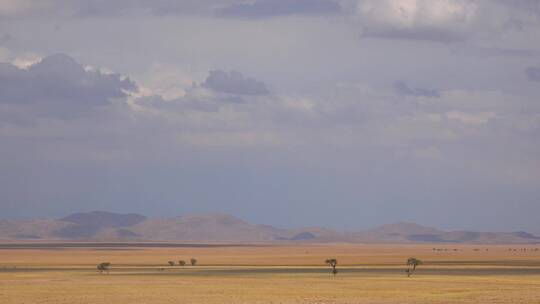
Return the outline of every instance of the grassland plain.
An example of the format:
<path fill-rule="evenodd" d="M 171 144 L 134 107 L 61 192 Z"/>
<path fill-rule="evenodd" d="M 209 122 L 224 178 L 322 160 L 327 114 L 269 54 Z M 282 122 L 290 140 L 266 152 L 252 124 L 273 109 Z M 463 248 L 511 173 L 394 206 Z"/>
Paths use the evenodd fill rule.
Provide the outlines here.
<path fill-rule="evenodd" d="M 540 303 L 540 251 L 533 245 L 522 246 L 486 245 L 389 245 L 322 244 L 318 245 L 266 245 L 174 247 L 148 247 L 131 244 L 124 246 L 94 246 L 90 247 L 32 246 L 22 249 L 16 246 L 0 246 L 0 304 L 37 303 L 255 303 Z M 410 255 L 419 258 L 425 262 L 411 278 L 406 278 L 404 262 Z M 167 261 L 189 260 L 192 256 L 198 259 L 198 265 L 193 267 L 167 266 Z M 323 261 L 330 257 L 338 258 L 339 274 L 334 278 Z M 111 262 L 113 266 L 109 274 L 99 274 L 95 268 L 98 262 Z"/>

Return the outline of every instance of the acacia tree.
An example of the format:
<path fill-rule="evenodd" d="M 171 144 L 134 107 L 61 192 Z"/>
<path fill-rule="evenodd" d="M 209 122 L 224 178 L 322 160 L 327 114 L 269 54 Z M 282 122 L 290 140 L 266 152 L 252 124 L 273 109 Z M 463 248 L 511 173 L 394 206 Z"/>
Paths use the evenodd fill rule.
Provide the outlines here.
<path fill-rule="evenodd" d="M 100 273 L 107 272 L 108 274 L 110 269 L 111 263 L 109 262 L 103 262 L 97 265 L 97 269 L 98 269 Z"/>
<path fill-rule="evenodd" d="M 423 262 L 417 258 L 411 257 L 407 259 L 407 265 L 408 267 L 406 271 L 408 277 L 410 277 L 416 269 L 419 264 L 420 266 Z"/>
<path fill-rule="evenodd" d="M 195 258 L 191 258 L 190 261 L 191 265 L 194 266 L 197 264 L 197 260 Z"/>
<path fill-rule="evenodd" d="M 174 266 L 175 264 L 175 262 L 173 261 L 168 261 L 168 263 L 170 266 Z"/>
<path fill-rule="evenodd" d="M 179 260 L 178 264 L 181 266 L 185 266 L 186 265 L 186 261 L 182 260 Z"/>
<path fill-rule="evenodd" d="M 333 258 L 332 259 L 328 259 L 324 262 L 327 264 L 332 267 L 332 274 L 335 276 L 338 272 L 336 268 L 337 264 L 337 259 Z"/>

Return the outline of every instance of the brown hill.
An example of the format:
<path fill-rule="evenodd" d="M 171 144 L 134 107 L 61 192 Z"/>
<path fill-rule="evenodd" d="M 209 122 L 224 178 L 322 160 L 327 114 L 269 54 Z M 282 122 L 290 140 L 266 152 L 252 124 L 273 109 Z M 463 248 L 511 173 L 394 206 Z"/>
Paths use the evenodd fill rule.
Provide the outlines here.
<path fill-rule="evenodd" d="M 144 221 L 147 217 L 137 214 L 119 214 L 110 212 L 98 211 L 92 211 L 94 212 L 82 213 L 75 213 L 58 220 L 61 221 L 68 222 L 80 225 L 87 226 L 110 227 L 129 227 Z"/>
<path fill-rule="evenodd" d="M 200 214 L 164 219 L 149 219 L 134 226 L 130 230 L 139 235 L 144 239 L 155 240 L 175 240 L 188 241 L 239 242 L 271 241 L 277 239 L 285 231 L 269 226 L 251 224 L 230 215 L 222 214 Z"/>
<path fill-rule="evenodd" d="M 77 239 L 99 238 L 102 239 L 129 238 L 139 237 L 140 236 L 126 228 L 145 221 L 147 218 L 144 216 L 136 214 L 122 214 L 100 211 L 95 211 L 86 213 L 75 213 L 58 220 L 60 222 L 68 223 L 68 224 L 53 232 L 55 236 L 60 238 Z"/>
<path fill-rule="evenodd" d="M 383 225 L 363 232 L 353 233 L 355 240 L 362 242 L 386 242 L 390 243 L 395 242 L 401 243 L 415 241 L 411 239 L 411 236 L 418 235 L 438 235 L 444 232 L 435 228 L 420 225 L 408 222 L 401 222 L 397 223 Z M 421 239 L 416 241 L 422 241 Z"/>
<path fill-rule="evenodd" d="M 502 232 L 485 232 L 463 231 L 454 231 L 450 232 L 446 232 L 436 236 L 442 242 L 467 243 L 531 243 L 540 242 L 540 238 L 528 233 L 524 232 L 514 232 L 510 233 Z"/>
<path fill-rule="evenodd" d="M 70 224 L 68 223 L 54 220 L 40 219 L 35 220 L 4 220 L 0 221 L 0 239 L 8 240 L 11 239 L 29 240 L 50 239 L 56 239 L 55 232 L 61 230 Z"/>
<path fill-rule="evenodd" d="M 295 229 L 281 229 L 266 225 L 253 224 L 226 214 L 207 214 L 189 215 L 172 218 L 149 218 L 135 214 L 121 214 L 96 211 L 87 213 L 76 213 L 57 220 L 6 220 L 0 221 L 0 240 L 74 240 L 117 241 L 127 240 L 136 241 L 220 242 L 309 242 L 313 243 L 330 242 L 380 243 L 540 243 L 540 237 L 526 232 L 486 232 L 464 231 L 445 231 L 434 228 L 406 222 L 385 225 L 362 232 L 341 233 L 330 229 L 314 227 Z"/>

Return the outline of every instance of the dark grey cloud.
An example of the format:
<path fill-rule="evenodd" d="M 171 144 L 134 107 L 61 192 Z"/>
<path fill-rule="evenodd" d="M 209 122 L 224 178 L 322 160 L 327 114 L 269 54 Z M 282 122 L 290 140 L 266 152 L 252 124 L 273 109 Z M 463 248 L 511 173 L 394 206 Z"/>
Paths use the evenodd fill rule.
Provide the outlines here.
<path fill-rule="evenodd" d="M 228 72 L 220 70 L 212 70 L 202 86 L 218 92 L 240 95 L 268 95 L 269 91 L 264 83 L 255 79 L 250 77 L 246 77 L 241 73 L 237 71 L 230 71 Z"/>
<path fill-rule="evenodd" d="M 418 27 L 420 28 L 392 28 L 392 27 L 380 29 L 381 28 L 374 28 L 366 27 L 362 30 L 361 37 L 364 38 L 375 38 L 386 39 L 430 41 L 448 43 L 463 41 L 467 39 L 467 35 L 446 29 L 440 28 Z"/>
<path fill-rule="evenodd" d="M 184 15 L 188 14 L 193 15 L 212 15 L 216 8 L 230 5 L 237 2 L 237 0 L 151 0 L 117 0 L 113 1 L 101 0 L 45 0 L 41 1 L 29 0 L 12 0 L 11 3 L 3 4 L 0 0 L 0 16 L 7 18 L 34 17 L 34 16 L 45 17 L 67 18 L 76 17 L 89 18 L 96 17 L 115 17 L 132 13 L 148 13 L 158 15 L 167 15 L 171 14 Z"/>
<path fill-rule="evenodd" d="M 128 78 L 124 78 L 118 74 L 104 74 L 98 71 L 86 70 L 72 58 L 63 54 L 55 54 L 47 57 L 27 69 L 21 69 L 11 64 L 5 63 L 0 63 L 0 104 L 9 104 L 17 106 L 28 106 L 32 108 L 41 108 L 50 113 L 69 116 L 75 112 L 79 112 L 93 107 L 107 105 L 111 103 L 113 99 L 125 98 L 128 91 L 135 90 L 137 85 Z"/>
<path fill-rule="evenodd" d="M 199 15 L 203 14 L 208 15 L 213 14 L 216 7 L 224 6 L 229 5 L 236 0 L 185 0 L 181 1 L 171 0 L 165 0 L 149 1 L 141 0 L 141 6 L 147 8 L 153 13 L 157 15 L 186 14 L 192 14 Z"/>
<path fill-rule="evenodd" d="M 540 68 L 538 67 L 530 67 L 528 68 L 527 68 L 525 72 L 526 72 L 527 76 L 530 81 L 540 81 Z"/>
<path fill-rule="evenodd" d="M 401 81 L 399 81 L 394 84 L 394 89 L 397 94 L 404 96 L 430 97 L 440 97 L 440 92 L 434 89 L 417 88 L 413 88 L 409 86 L 405 83 Z"/>
<path fill-rule="evenodd" d="M 303 14 L 308 15 L 318 15 L 335 14 L 341 12 L 341 5 L 335 1 L 329 0 L 258 0 L 252 3 L 239 3 L 230 5 L 220 9 L 217 11 L 217 15 L 221 17 L 238 18 L 263 18 L 276 16 L 293 15 L 299 15 Z"/>
<path fill-rule="evenodd" d="M 76 15 L 82 17 L 101 17 L 112 16 L 120 14 L 127 10 L 135 8 L 137 5 L 137 1 L 108 1 L 98 0 L 96 1 L 79 1 L 75 10 Z"/>
<path fill-rule="evenodd" d="M 518 57 L 525 58 L 536 57 L 540 57 L 540 50 L 531 49 L 515 48 L 486 47 L 476 46 L 469 45 L 465 43 L 457 43 L 450 47 L 451 52 L 458 55 L 475 56 L 480 58 L 493 57 Z"/>
<path fill-rule="evenodd" d="M 78 16 L 89 17 L 108 17 L 117 15 L 136 10 L 149 12 L 158 15 L 167 15 L 176 14 L 180 15 L 187 14 L 211 14 L 215 6 L 224 5 L 230 5 L 233 0 L 185 0 L 181 1 L 169 0 L 155 0 L 151 1 L 139 0 L 124 0 L 108 1 L 104 0 L 88 1 L 79 0 L 67 4 L 72 6 Z"/>
<path fill-rule="evenodd" d="M 3 43 L 9 42 L 9 41 L 13 40 L 13 38 L 10 34 L 4 33 L 2 34 L 0 34 L 0 44 Z"/>
<path fill-rule="evenodd" d="M 531 14 L 536 14 L 534 15 L 540 16 L 540 1 L 536 0 L 497 0 L 493 2 L 495 2 L 499 4 L 510 8 L 513 9 L 524 11 Z"/>
<path fill-rule="evenodd" d="M 193 83 L 192 87 L 186 88 L 186 95 L 173 99 L 165 99 L 160 95 L 153 95 L 136 98 L 136 103 L 141 106 L 153 109 L 158 109 L 166 112 L 170 114 L 175 113 L 203 112 L 212 113 L 217 113 L 222 106 L 227 105 L 235 104 L 239 106 L 245 102 L 245 96 L 251 96 L 272 97 L 269 91 L 264 83 L 253 78 L 245 77 L 242 73 L 233 70 L 228 72 L 220 70 L 212 70 L 202 84 Z M 209 89 L 218 94 L 201 94 L 201 90 Z"/>

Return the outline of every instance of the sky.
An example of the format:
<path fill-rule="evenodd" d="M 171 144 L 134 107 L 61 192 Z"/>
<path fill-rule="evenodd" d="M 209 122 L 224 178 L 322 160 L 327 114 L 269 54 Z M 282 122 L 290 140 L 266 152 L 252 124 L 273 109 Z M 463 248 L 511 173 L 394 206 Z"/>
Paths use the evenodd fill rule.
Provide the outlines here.
<path fill-rule="evenodd" d="M 115 0 L 0 0 L 0 218 L 57 218 L 73 212 L 97 210 L 139 213 L 157 218 L 207 212 L 229 213 L 249 221 L 283 227 L 324 226 L 342 230 L 357 230 L 398 221 L 409 221 L 441 228 L 508 231 L 524 230 L 540 232 L 540 25 L 540 2 L 536 0 L 323 0 Z"/>

